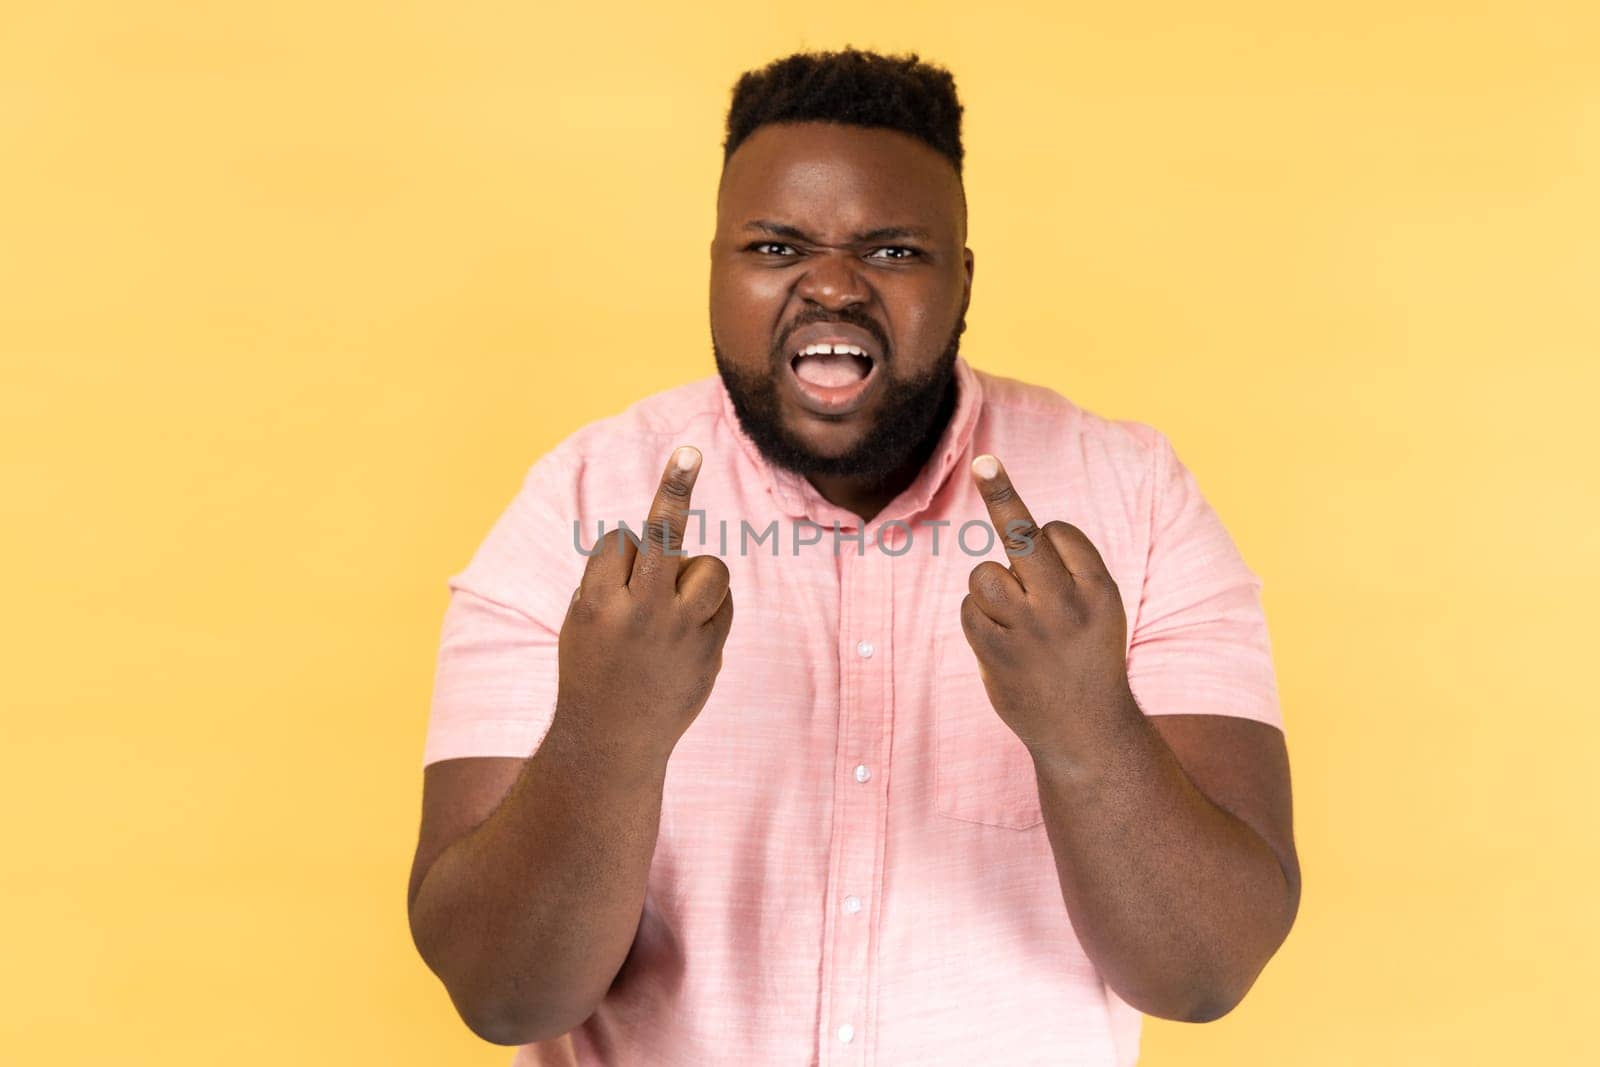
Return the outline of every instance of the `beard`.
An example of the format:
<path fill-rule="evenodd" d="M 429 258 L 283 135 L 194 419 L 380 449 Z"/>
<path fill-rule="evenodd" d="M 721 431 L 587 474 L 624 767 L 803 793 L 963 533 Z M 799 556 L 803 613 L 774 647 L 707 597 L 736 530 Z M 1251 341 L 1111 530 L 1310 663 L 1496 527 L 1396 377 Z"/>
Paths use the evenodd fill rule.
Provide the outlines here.
<path fill-rule="evenodd" d="M 927 373 L 905 382 L 887 376 L 887 367 L 877 368 L 885 376 L 877 420 L 856 445 L 838 456 L 818 455 L 784 427 L 777 375 L 785 372 L 785 353 L 776 343 L 770 353 L 770 365 L 776 373 L 749 376 L 733 366 L 712 337 L 716 365 L 743 430 L 771 465 L 804 476 L 861 478 L 870 483 L 882 482 L 911 463 L 923 461 L 932 450 L 956 406 L 954 366 L 959 350 L 959 339 L 966 327 L 964 313 L 953 329 L 943 353 Z"/>

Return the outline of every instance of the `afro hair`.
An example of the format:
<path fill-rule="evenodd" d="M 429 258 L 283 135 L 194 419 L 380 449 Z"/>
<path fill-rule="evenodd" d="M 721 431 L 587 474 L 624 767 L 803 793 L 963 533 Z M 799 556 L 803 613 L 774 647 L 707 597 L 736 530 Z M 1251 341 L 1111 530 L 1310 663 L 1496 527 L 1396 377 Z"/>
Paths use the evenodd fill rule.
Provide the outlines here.
<path fill-rule="evenodd" d="M 963 160 L 960 105 L 953 76 L 945 68 L 921 61 L 915 53 L 892 56 L 846 47 L 842 51 L 798 52 L 741 75 L 733 89 L 724 142 L 724 165 L 743 141 L 764 124 L 820 121 L 897 130 L 922 140 L 947 158 L 960 176 Z"/>

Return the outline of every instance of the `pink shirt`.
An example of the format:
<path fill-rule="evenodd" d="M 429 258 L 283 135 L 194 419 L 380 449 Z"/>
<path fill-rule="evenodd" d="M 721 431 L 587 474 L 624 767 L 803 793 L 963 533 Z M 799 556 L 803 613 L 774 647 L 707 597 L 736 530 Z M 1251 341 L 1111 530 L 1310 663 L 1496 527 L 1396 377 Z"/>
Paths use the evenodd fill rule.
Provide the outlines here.
<path fill-rule="evenodd" d="M 971 569 L 985 558 L 1007 562 L 967 468 L 978 453 L 998 455 L 1039 525 L 1058 517 L 1080 527 L 1100 550 L 1121 591 L 1128 621 L 1129 684 L 1146 715 L 1201 713 L 1241 716 L 1283 727 L 1258 579 L 1162 433 L 1140 422 L 1099 417 L 1046 388 L 976 371 L 961 358 L 957 409 L 923 474 L 859 534 L 860 518 L 826 501 L 802 478 L 770 467 L 740 429 L 718 375 L 661 392 L 575 432 L 537 462 L 466 568 L 451 579 L 423 761 L 532 754 L 550 725 L 557 689 L 557 634 L 586 561 L 574 543 L 575 518 L 585 549 L 621 519 L 638 530 L 673 446 L 688 442 L 705 455 L 693 498 L 705 525 L 691 521 L 684 550 L 724 558 L 737 608 L 715 691 L 670 758 L 645 907 L 627 978 L 583 1025 L 558 1040 L 520 1047 L 513 1064 L 860 1065 L 1027 1063 L 1120 1067 L 1136 1062 L 1142 1017 L 1106 986 L 1074 935 L 1061 895 L 1029 754 L 990 706 L 958 616 Z"/>

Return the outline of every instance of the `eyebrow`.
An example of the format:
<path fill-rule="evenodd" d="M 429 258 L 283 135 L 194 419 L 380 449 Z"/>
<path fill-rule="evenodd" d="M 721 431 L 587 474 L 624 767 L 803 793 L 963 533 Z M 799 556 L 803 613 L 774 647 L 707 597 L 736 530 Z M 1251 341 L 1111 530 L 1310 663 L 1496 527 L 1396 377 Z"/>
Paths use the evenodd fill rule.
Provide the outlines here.
<path fill-rule="evenodd" d="M 906 238 L 932 240 L 932 233 L 924 228 L 905 226 L 888 226 L 854 234 L 851 239 L 852 243 L 859 243 Z M 782 237 L 813 243 L 818 243 L 809 235 L 797 227 L 764 219 L 757 219 L 746 223 L 744 228 Z"/>

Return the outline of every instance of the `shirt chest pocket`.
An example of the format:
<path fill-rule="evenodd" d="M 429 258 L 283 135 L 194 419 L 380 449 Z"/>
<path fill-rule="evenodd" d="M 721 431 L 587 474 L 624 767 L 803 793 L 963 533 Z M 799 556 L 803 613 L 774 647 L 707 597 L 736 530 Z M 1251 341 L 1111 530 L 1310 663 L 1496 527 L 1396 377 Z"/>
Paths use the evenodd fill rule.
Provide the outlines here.
<path fill-rule="evenodd" d="M 941 634 L 935 644 L 935 657 L 930 696 L 935 722 L 934 796 L 937 815 L 950 819 L 1018 830 L 1038 826 L 1043 820 L 1032 755 L 993 709 L 977 668 L 975 655 L 958 626 L 953 635 Z"/>

